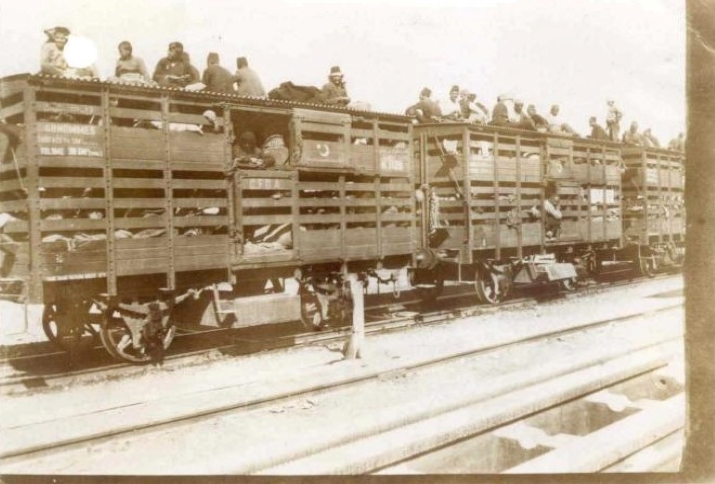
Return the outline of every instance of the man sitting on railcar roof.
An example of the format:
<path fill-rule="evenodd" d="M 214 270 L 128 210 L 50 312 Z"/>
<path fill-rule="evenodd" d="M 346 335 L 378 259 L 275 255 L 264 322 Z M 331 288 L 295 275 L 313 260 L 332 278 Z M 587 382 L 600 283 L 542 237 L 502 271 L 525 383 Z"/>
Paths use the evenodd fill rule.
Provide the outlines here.
<path fill-rule="evenodd" d="M 534 105 L 530 104 L 527 108 L 527 113 L 534 123 L 536 131 L 541 132 L 547 132 L 549 124 L 548 120 L 542 116 L 538 114 Z"/>
<path fill-rule="evenodd" d="M 116 63 L 115 76 L 118 80 L 132 82 L 151 83 L 152 81 L 143 59 L 133 55 L 133 49 L 132 44 L 128 41 L 123 41 L 117 46 L 120 56 Z"/>
<path fill-rule="evenodd" d="M 455 121 L 461 119 L 461 108 L 458 99 L 460 91 L 459 86 L 455 85 L 450 88 L 450 89 L 448 98 L 438 101 L 442 114 L 442 119 Z"/>
<path fill-rule="evenodd" d="M 475 123 L 484 124 L 488 121 L 489 115 L 488 109 L 482 104 L 476 101 L 477 95 L 465 89 L 460 94 L 461 117 L 471 123 Z"/>
<path fill-rule="evenodd" d="M 253 69 L 249 67 L 248 61 L 246 57 L 238 57 L 236 60 L 237 70 L 234 76 L 234 80 L 236 84 L 236 91 L 238 95 L 257 97 L 265 97 L 266 93 L 262 83 L 258 75 Z"/>
<path fill-rule="evenodd" d="M 437 102 L 431 99 L 431 90 L 425 87 L 420 92 L 419 97 L 419 101 L 415 104 L 407 108 L 405 112 L 406 116 L 412 116 L 416 117 L 418 122 L 421 123 L 436 122 L 441 115 L 441 111 Z"/>
<path fill-rule="evenodd" d="M 199 82 L 198 72 L 191 64 L 187 54 L 185 56 L 183 44 L 179 42 L 173 42 L 169 44 L 168 55 L 158 62 L 153 75 L 153 79 L 162 86 L 169 87 L 182 87 Z"/>
<path fill-rule="evenodd" d="M 496 126 L 510 126 L 509 111 L 506 102 L 512 98 L 504 94 L 497 97 L 497 103 L 492 111 L 492 118 L 490 124 Z"/>
<path fill-rule="evenodd" d="M 41 74 L 62 76 L 69 68 L 64 56 L 64 49 L 67 43 L 70 32 L 66 27 L 59 26 L 45 31 L 48 39 L 42 47 L 40 56 Z"/>
<path fill-rule="evenodd" d="M 524 103 L 522 99 L 518 99 L 514 101 L 514 112 L 517 118 L 516 122 L 514 123 L 514 127 L 521 129 L 528 130 L 536 130 L 536 126 L 534 122 L 528 114 L 528 113 L 523 110 Z"/>
<path fill-rule="evenodd" d="M 234 86 L 233 88 L 234 77 L 229 71 L 220 65 L 219 55 L 214 52 L 210 52 L 207 57 L 207 68 L 204 70 L 202 78 L 202 83 L 206 85 L 206 90 L 210 92 L 223 93 L 235 93 Z"/>
<path fill-rule="evenodd" d="M 321 96 L 324 103 L 333 105 L 346 106 L 350 103 L 350 99 L 347 93 L 344 77 L 339 66 L 334 66 L 330 68 L 329 82 L 324 85 L 321 92 Z"/>
<path fill-rule="evenodd" d="M 684 152 L 685 142 L 685 137 L 683 132 L 679 133 L 678 137 L 673 139 L 669 142 L 668 148 L 671 150 L 677 151 Z"/>
<path fill-rule="evenodd" d="M 592 129 L 591 134 L 589 138 L 600 141 L 610 141 L 610 137 L 603 127 L 598 124 L 596 116 L 592 116 L 589 120 L 589 124 Z"/>
<path fill-rule="evenodd" d="M 45 30 L 48 39 L 42 47 L 40 55 L 41 74 L 68 77 L 76 77 L 97 78 L 98 74 L 94 63 L 94 58 L 87 59 L 86 56 L 92 57 L 96 54 L 89 54 L 83 51 L 83 47 L 88 47 L 81 42 L 88 39 L 76 39 L 73 52 L 74 62 L 86 62 L 86 64 L 79 66 L 70 64 L 67 59 L 70 57 L 69 49 L 70 41 L 70 31 L 66 27 L 58 26 L 52 29 Z M 88 44 L 92 44 L 90 40 Z"/>
<path fill-rule="evenodd" d="M 642 138 L 643 145 L 647 147 L 654 147 L 659 148 L 660 144 L 659 140 L 652 133 L 651 128 L 647 128 L 643 133 Z"/>
<path fill-rule="evenodd" d="M 642 135 L 638 131 L 638 124 L 635 120 L 630 124 L 630 129 L 624 133 L 622 142 L 627 145 L 634 146 L 643 146 Z"/>
<path fill-rule="evenodd" d="M 551 106 L 549 114 L 547 118 L 549 122 L 549 131 L 550 133 L 574 136 L 578 134 L 566 123 L 561 122 L 561 119 L 558 117 L 560 112 L 560 107 L 557 103 Z"/>

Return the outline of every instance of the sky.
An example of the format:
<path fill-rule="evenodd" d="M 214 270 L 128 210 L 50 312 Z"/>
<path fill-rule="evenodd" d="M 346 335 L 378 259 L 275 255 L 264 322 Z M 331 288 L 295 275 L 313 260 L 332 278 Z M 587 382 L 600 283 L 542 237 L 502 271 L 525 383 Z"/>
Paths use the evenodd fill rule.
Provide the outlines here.
<path fill-rule="evenodd" d="M 545 115 L 553 103 L 561 104 L 561 117 L 583 135 L 588 133 L 588 118 L 594 114 L 603 125 L 609 97 L 625 112 L 623 127 L 637 120 L 641 130 L 649 127 L 665 143 L 685 129 L 685 0 L 320 0 L 263 0 L 246 3 L 234 0 L 1 0 L 0 5 L 0 42 L 6 47 L 0 55 L 0 76 L 39 71 L 39 50 L 46 37 L 43 31 L 56 25 L 66 26 L 75 34 L 91 38 L 97 45 L 99 56 L 97 63 L 102 78 L 113 74 L 119 41 L 128 40 L 134 45 L 134 54 L 144 59 L 151 72 L 171 41 L 181 41 L 199 70 L 205 69 L 207 52 L 218 52 L 223 66 L 235 71 L 235 57 L 246 56 L 268 90 L 286 81 L 319 87 L 326 82 L 330 67 L 338 64 L 344 74 L 351 99 L 369 103 L 375 111 L 399 113 L 415 102 L 422 87 L 431 87 L 434 99 L 446 98 L 449 88 L 455 84 L 476 93 L 481 102 L 492 108 L 498 95 L 506 92 L 537 106 L 537 111 Z"/>

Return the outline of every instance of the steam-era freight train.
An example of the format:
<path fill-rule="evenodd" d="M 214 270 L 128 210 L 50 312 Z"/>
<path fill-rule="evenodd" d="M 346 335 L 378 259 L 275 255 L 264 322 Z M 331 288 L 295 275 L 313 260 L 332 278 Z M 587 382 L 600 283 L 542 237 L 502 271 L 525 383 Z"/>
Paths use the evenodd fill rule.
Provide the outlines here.
<path fill-rule="evenodd" d="M 0 295 L 25 306 L 42 305 L 42 325 L 49 338 L 61 346 L 84 335 L 98 336 L 111 355 L 135 363 L 150 361 L 170 345 L 177 327 L 241 327 L 300 319 L 310 328 L 345 319 L 352 311 L 344 280 L 350 273 L 372 288 L 410 283 L 424 299 L 436 296 L 447 281 L 474 284 L 477 296 L 486 303 L 499 303 L 518 284 L 557 282 L 569 290 L 579 279 L 629 260 L 649 276 L 666 264 L 680 264 L 684 239 L 684 155 L 666 150 L 628 147 L 616 143 L 463 123 L 415 124 L 405 116 L 276 100 L 20 74 L 0 80 L 0 256 Z M 234 161 L 234 142 L 249 130 L 272 159 L 270 168 Z M 557 197 L 561 219 L 555 221 L 543 208 Z"/>

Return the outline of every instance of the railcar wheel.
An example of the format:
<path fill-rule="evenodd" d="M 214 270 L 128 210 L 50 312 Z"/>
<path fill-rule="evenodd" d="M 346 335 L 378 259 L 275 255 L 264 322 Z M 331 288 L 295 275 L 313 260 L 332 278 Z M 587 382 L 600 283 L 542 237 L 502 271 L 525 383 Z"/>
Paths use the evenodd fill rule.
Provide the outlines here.
<path fill-rule="evenodd" d="M 84 311 L 78 311 L 77 314 L 67 315 L 61 315 L 59 311 L 57 303 L 50 303 L 45 305 L 42 318 L 42 324 L 43 330 L 49 341 L 53 343 L 57 348 L 63 351 L 68 351 L 81 345 L 93 345 L 99 343 L 99 335 L 97 331 L 94 327 L 94 324 L 99 324 L 99 320 L 93 321 L 97 315 L 93 315 L 89 313 L 90 306 Z M 83 322 L 76 323 L 71 320 L 74 318 L 83 318 L 88 318 Z"/>
<path fill-rule="evenodd" d="M 495 305 L 506 299 L 509 294 L 511 287 L 508 274 L 497 274 L 487 271 L 477 271 L 475 275 L 475 289 L 479 300 L 484 303 Z"/>
<path fill-rule="evenodd" d="M 134 364 L 145 364 L 162 360 L 164 351 L 169 347 L 175 335 L 176 327 L 171 323 L 148 337 L 146 329 L 152 323 L 129 317 L 122 317 L 117 310 L 109 309 L 101 325 L 100 337 L 105 348 L 113 357 Z M 134 325 L 134 332 L 129 326 Z"/>
<path fill-rule="evenodd" d="M 562 289 L 569 292 L 572 292 L 576 290 L 578 284 L 578 280 L 574 277 L 575 278 L 561 279 L 559 282 Z"/>

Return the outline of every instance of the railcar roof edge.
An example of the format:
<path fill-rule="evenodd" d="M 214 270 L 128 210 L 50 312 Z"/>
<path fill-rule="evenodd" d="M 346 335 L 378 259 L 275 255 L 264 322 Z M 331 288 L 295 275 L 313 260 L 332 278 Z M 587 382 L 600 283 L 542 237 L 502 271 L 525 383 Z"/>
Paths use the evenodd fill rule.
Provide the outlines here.
<path fill-rule="evenodd" d="M 98 80 L 90 80 L 24 73 L 25 74 L 17 74 L 0 78 L 0 86 L 3 82 L 24 80 L 33 85 L 51 83 L 58 86 L 67 87 L 85 88 L 94 86 L 113 87 L 119 87 L 134 91 L 166 93 L 175 93 L 194 98 L 215 101 L 221 100 L 226 101 L 237 101 L 268 107 L 279 106 L 303 108 L 333 112 L 339 112 L 357 115 L 366 115 L 392 119 L 410 123 L 411 118 L 402 114 L 374 111 L 360 110 L 323 104 L 294 101 L 288 101 L 232 94 L 228 94 L 204 91 L 189 91 L 179 88 L 172 88 L 157 86 L 147 86 L 133 83 L 121 82 L 113 82 Z"/>

